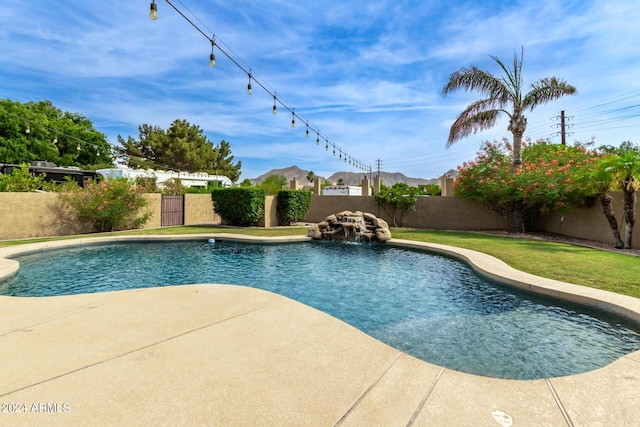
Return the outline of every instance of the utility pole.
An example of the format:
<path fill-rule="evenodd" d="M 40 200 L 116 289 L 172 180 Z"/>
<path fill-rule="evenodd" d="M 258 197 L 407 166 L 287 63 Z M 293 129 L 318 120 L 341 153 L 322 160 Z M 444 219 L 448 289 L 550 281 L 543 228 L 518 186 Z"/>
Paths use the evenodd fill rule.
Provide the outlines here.
<path fill-rule="evenodd" d="M 561 139 L 561 145 L 566 145 L 566 139 L 565 120 L 565 112 L 566 111 L 562 110 L 560 116 Z"/>
<path fill-rule="evenodd" d="M 561 143 L 562 145 L 566 145 L 566 136 L 573 134 L 567 132 L 567 128 L 569 128 L 573 126 L 572 124 L 567 124 L 566 122 L 572 119 L 572 117 L 567 117 L 564 110 L 562 110 L 559 116 L 556 116 L 556 119 L 560 118 L 560 123 L 556 125 L 557 129 L 559 127 L 561 132 L 557 132 L 560 134 L 561 138 Z"/>
<path fill-rule="evenodd" d="M 379 177 L 380 175 L 382 163 L 382 161 L 379 157 L 376 161 L 377 169 L 377 176 Z"/>

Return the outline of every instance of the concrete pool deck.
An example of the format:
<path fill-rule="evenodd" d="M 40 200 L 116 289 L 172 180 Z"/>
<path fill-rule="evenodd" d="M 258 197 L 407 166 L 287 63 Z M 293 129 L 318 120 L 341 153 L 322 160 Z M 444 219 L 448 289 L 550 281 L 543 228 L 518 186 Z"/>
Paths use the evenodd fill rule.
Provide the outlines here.
<path fill-rule="evenodd" d="M 275 294 L 242 286 L 201 284 L 57 297 L 25 298 L 0 296 L 0 426 L 27 425 L 231 425 L 390 426 L 394 425 L 471 426 L 526 426 L 636 426 L 640 417 L 640 351 L 624 356 L 606 367 L 579 375 L 541 380 L 519 381 L 488 378 L 461 373 L 415 359 L 322 312 Z M 495 259 L 472 251 L 394 240 L 392 244 L 456 253 L 484 274 L 509 278 L 516 285 L 525 279 L 547 294 L 566 297 L 574 291 L 582 291 L 573 299 L 634 318 L 640 315 L 640 300 L 522 274 Z M 22 251 L 34 251 L 73 244 L 142 239 L 136 236 L 58 241 L 0 248 L 0 278 L 15 271 L 17 262 L 3 258 Z M 157 236 L 144 239 L 180 239 L 184 236 Z M 267 240 L 292 241 L 298 237 Z M 186 237 L 203 239 L 210 235 Z M 222 240 L 230 235 L 215 235 Z"/>

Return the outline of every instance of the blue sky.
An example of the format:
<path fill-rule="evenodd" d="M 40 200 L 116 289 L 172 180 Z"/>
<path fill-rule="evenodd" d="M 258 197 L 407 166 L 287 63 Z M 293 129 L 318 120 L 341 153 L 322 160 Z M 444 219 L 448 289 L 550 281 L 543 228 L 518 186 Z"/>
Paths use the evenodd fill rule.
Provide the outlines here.
<path fill-rule="evenodd" d="M 253 95 L 247 95 L 248 74 L 216 49 L 217 67 L 209 68 L 210 42 L 163 0 L 156 0 L 159 18 L 155 21 L 148 19 L 149 1 L 82 1 L 4 0 L 0 5 L 0 97 L 24 102 L 50 100 L 60 109 L 85 115 L 114 144 L 118 135 L 138 137 L 138 125 L 145 123 L 166 128 L 177 118 L 200 126 L 212 142 L 229 141 L 234 157 L 243 163 L 241 179 L 253 178 L 273 168 L 295 165 L 325 177 L 340 170 L 362 172 L 339 159 L 339 152 L 375 169 L 379 158 L 384 171 L 401 172 L 411 177 L 434 178 L 474 157 L 482 142 L 509 136 L 505 118 L 492 129 L 471 136 L 446 149 L 449 127 L 456 117 L 478 94 L 461 92 L 442 98 L 441 91 L 451 73 L 471 64 L 497 75 L 501 72 L 490 54 L 510 63 L 514 53 L 524 47 L 524 77 L 527 84 L 544 77 L 557 76 L 576 86 L 578 93 L 530 111 L 526 136 L 560 142 L 557 126 L 560 110 L 566 111 L 570 143 L 576 140 L 616 145 L 625 140 L 640 142 L 640 11 L 637 0 L 542 1 L 341 1 L 305 2 L 285 0 L 263 1 L 174 0 L 170 1 L 210 37 L 268 90 L 253 82 Z M 273 93 L 297 114 L 296 127 L 291 129 L 292 115 L 279 102 L 277 115 L 272 115 Z M 321 144 L 316 146 L 316 133 L 305 139 L 304 120 L 321 133 Z M 330 150 L 325 152 L 325 137 L 330 141 Z"/>

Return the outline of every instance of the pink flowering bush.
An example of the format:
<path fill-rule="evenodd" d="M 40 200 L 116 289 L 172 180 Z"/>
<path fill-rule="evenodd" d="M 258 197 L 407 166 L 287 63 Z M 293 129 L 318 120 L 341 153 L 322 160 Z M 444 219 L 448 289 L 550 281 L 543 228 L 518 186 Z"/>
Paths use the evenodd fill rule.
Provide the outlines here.
<path fill-rule="evenodd" d="M 585 182 L 583 178 L 586 171 L 594 167 L 600 156 L 580 145 L 569 146 L 539 141 L 532 144 L 529 140 L 522 143 L 522 168 L 514 171 L 512 148 L 508 141 L 504 140 L 499 142 L 486 142 L 474 161 L 465 163 L 458 168 L 459 174 L 454 183 L 454 193 L 458 196 L 483 203 L 493 210 L 506 215 L 511 214 L 513 202 L 521 201 L 530 216 L 547 213 L 556 210 L 568 210 L 572 207 L 581 206 L 593 200 L 595 193 L 592 186 Z"/>
<path fill-rule="evenodd" d="M 66 192 L 61 194 L 62 200 L 69 205 L 72 211 L 76 213 L 80 221 L 90 224 L 99 232 L 141 228 L 149 219 L 152 213 L 145 210 L 149 202 L 143 197 L 144 189 L 140 186 L 135 185 L 132 181 L 125 179 L 106 179 L 98 182 L 88 181 L 83 188 L 77 187 L 68 187 Z"/>

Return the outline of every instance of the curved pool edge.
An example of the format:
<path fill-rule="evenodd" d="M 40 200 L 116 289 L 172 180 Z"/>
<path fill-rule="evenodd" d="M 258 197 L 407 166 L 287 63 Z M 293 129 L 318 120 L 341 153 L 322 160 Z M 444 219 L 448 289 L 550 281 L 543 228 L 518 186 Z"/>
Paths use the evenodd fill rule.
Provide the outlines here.
<path fill-rule="evenodd" d="M 640 299 L 612 292 L 569 283 L 534 275 L 515 269 L 499 259 L 487 254 L 477 251 L 440 244 L 398 239 L 391 239 L 387 244 L 402 248 L 427 251 L 449 256 L 462 261 L 469 265 L 472 269 L 483 276 L 503 284 L 509 285 L 531 293 L 574 303 L 617 316 L 640 325 Z"/>
<path fill-rule="evenodd" d="M 61 403 L 71 403 L 71 411 L 39 420 L 49 426 L 98 421 L 105 423 L 159 422 L 174 424 L 197 421 L 251 425 L 265 420 L 278 425 L 327 424 L 362 425 L 400 424 L 497 425 L 495 417 L 504 411 L 519 425 L 595 425 L 606 422 L 602 414 L 609 414 L 624 426 L 640 419 L 640 351 L 631 353 L 602 368 L 581 374 L 544 380 L 503 380 L 457 372 L 415 359 L 322 312 L 282 296 L 264 291 L 232 285 L 188 285 L 69 296 L 34 298 L 1 296 L 0 307 L 4 319 L 0 328 L 0 362 L 12 368 L 0 384 L 1 401 L 39 402 L 52 396 Z M 504 283 L 504 277 L 523 286 L 543 287 L 545 292 L 570 293 L 591 288 L 557 282 L 518 272 L 497 259 L 478 252 L 446 246 L 393 239 L 391 245 L 438 252 L 461 259 L 478 271 Z M 0 274 L 7 255 L 80 244 L 128 240 L 242 239 L 246 241 L 265 241 L 261 238 L 223 234 L 100 237 L 30 244 L 0 249 Z M 34 414 L 1 414 L 0 424 L 32 424 Z M 277 242 L 310 240 L 288 237 L 265 240 Z M 603 303 L 624 307 L 625 299 L 613 301 L 605 299 Z M 202 346 L 204 340 L 216 339 L 214 347 Z"/>
<path fill-rule="evenodd" d="M 577 375 L 546 380 L 505 380 L 478 376 L 450 370 L 417 359 L 387 345 L 325 313 L 285 297 L 267 291 L 235 285 L 197 284 L 42 298 L 0 298 L 0 308 L 4 321 L 0 326 L 0 360 L 6 368 L 0 386 L 1 402 L 59 404 L 60 413 L 0 413 L 1 425 L 175 425 L 411 425 L 496 425 L 495 418 L 505 412 L 517 425 L 601 425 L 603 414 L 615 417 L 617 425 L 632 425 L 640 416 L 640 352 L 628 355 L 601 369 Z"/>

